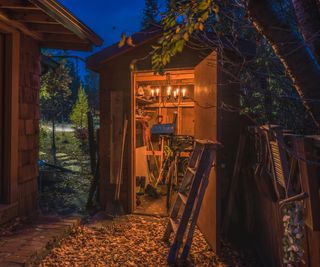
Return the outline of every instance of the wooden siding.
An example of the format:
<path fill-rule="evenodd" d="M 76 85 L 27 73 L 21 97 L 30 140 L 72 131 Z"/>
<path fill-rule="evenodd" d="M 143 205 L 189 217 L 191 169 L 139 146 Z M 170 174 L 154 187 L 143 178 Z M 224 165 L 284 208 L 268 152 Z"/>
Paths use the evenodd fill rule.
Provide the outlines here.
<path fill-rule="evenodd" d="M 194 123 L 195 137 L 201 139 L 209 139 L 223 143 L 224 147 L 218 154 L 217 169 L 212 171 L 209 187 L 205 197 L 199 220 L 199 225 L 213 249 L 219 252 L 220 243 L 221 205 L 222 198 L 219 194 L 228 190 L 221 188 L 221 181 L 229 174 L 221 166 L 221 159 L 226 159 L 223 163 L 228 165 L 230 172 L 232 172 L 240 130 L 241 119 L 238 112 L 225 112 L 220 110 L 221 103 L 225 102 L 231 105 L 239 106 L 239 84 L 229 83 L 229 77 L 223 76 L 219 63 L 219 56 L 215 51 L 206 59 L 202 54 L 187 48 L 183 53 L 173 59 L 167 68 L 177 70 L 189 70 L 192 78 L 195 68 L 195 98 L 197 104 L 194 109 Z M 112 115 L 110 102 L 112 92 L 122 92 L 124 112 L 120 116 L 120 120 L 125 114 L 130 118 L 129 127 L 130 138 L 127 139 L 124 163 L 124 179 L 121 191 L 121 200 L 127 212 L 133 212 L 135 205 L 133 201 L 135 192 L 134 179 L 134 165 L 135 133 L 134 114 L 135 110 L 134 105 L 135 97 L 133 89 L 137 76 L 132 74 L 129 67 L 134 59 L 143 58 L 150 52 L 152 43 L 148 43 L 109 61 L 100 65 L 99 72 L 101 76 L 100 85 L 100 118 L 101 136 L 99 145 L 101 162 L 100 173 L 101 180 L 99 189 L 100 205 L 104 208 L 112 201 L 114 194 L 114 185 L 110 182 L 111 150 Z M 136 66 L 139 74 L 139 79 L 144 75 L 140 72 L 151 70 L 150 58 L 137 62 Z M 161 80 L 161 76 L 156 79 Z"/>
<path fill-rule="evenodd" d="M 19 158 L 18 181 L 18 192 L 19 212 L 20 216 L 25 216 L 37 209 L 37 190 L 38 164 L 37 166 L 39 143 L 39 120 L 40 116 L 39 103 L 40 75 L 41 71 L 40 62 L 40 49 L 37 42 L 27 36 L 22 35 L 21 39 L 20 64 L 19 108 Z"/>

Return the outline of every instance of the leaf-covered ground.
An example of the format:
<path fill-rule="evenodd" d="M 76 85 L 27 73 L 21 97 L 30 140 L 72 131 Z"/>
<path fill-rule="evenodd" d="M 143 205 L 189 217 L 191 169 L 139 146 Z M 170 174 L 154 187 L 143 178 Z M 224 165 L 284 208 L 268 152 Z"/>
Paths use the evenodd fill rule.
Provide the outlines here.
<path fill-rule="evenodd" d="M 44 259 L 40 265 L 42 267 L 57 266 L 106 266 L 110 267 L 117 266 L 168 266 L 166 261 L 169 248 L 167 244 L 163 242 L 162 238 L 166 222 L 166 218 L 146 217 L 130 215 L 115 221 L 105 221 L 89 225 L 81 226 L 73 230 L 70 236 L 60 242 L 59 246 L 53 249 L 49 255 Z M 197 230 L 195 233 L 194 240 L 187 266 L 257 266 L 254 261 L 243 254 L 233 250 L 227 245 L 223 246 L 222 258 L 218 258 L 207 244 L 201 233 Z"/>

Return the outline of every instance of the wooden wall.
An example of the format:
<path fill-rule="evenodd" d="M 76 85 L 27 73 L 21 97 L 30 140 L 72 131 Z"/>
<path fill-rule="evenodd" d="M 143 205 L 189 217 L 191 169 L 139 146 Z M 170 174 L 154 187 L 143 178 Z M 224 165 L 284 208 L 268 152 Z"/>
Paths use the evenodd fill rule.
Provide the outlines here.
<path fill-rule="evenodd" d="M 41 68 L 40 64 L 40 49 L 37 42 L 30 38 L 21 34 L 20 67 L 19 106 L 19 158 L 18 181 L 18 191 L 19 213 L 20 216 L 24 216 L 34 212 L 37 208 L 37 192 L 38 166 L 39 134 L 39 122 L 40 114 L 39 101 L 40 79 Z"/>
<path fill-rule="evenodd" d="M 100 77 L 100 125 L 101 133 L 99 147 L 100 165 L 100 184 L 99 189 L 100 205 L 104 208 L 108 208 L 114 197 L 114 184 L 110 183 L 110 179 L 111 139 L 111 134 L 113 122 L 110 108 L 111 92 L 122 92 L 123 100 L 124 114 L 119 114 L 118 118 L 121 119 L 125 114 L 129 117 L 128 133 L 125 154 L 123 176 L 123 184 L 121 188 L 121 195 L 120 197 L 126 211 L 132 212 L 134 206 L 132 202 L 133 196 L 132 188 L 131 184 L 133 180 L 134 167 L 132 159 L 135 149 L 133 146 L 134 129 L 135 125 L 132 125 L 133 116 L 132 112 L 134 98 L 132 89 L 133 81 L 130 65 L 134 59 L 144 58 L 151 50 L 152 43 L 147 43 L 107 62 L 101 64 L 99 69 Z M 183 54 L 173 60 L 167 68 L 189 68 L 194 66 L 202 60 L 203 56 L 196 53 L 190 49 L 186 49 Z M 137 70 L 151 70 L 151 60 L 149 56 L 146 60 L 138 61 L 137 66 Z"/>
<path fill-rule="evenodd" d="M 210 106 L 210 108 L 201 108 L 196 104 L 195 111 L 195 137 L 199 139 L 208 139 L 223 143 L 224 147 L 218 154 L 218 161 L 217 168 L 212 171 L 210 182 L 203 204 L 199 220 L 199 226 L 214 250 L 219 252 L 222 196 L 220 194 L 228 190 L 222 189 L 221 180 L 228 179 L 232 172 L 241 128 L 241 121 L 238 112 L 225 112 L 219 108 L 222 102 L 237 106 L 239 105 L 239 84 L 229 83 L 229 78 L 220 69 L 218 53 L 214 52 L 204 60 L 203 54 L 187 49 L 183 53 L 174 59 L 168 68 L 195 68 L 195 100 L 202 106 Z M 101 113 L 100 117 L 101 121 L 100 156 L 101 161 L 100 174 L 101 179 L 100 186 L 100 204 L 104 208 L 112 201 L 114 194 L 114 186 L 110 182 L 110 165 L 111 149 L 110 136 L 113 124 L 110 107 L 111 92 L 118 91 L 123 93 L 123 102 L 124 112 L 133 119 L 132 111 L 134 98 L 132 88 L 133 81 L 129 67 L 133 59 L 142 58 L 151 50 L 150 43 L 134 49 L 129 52 L 107 62 L 101 63 L 99 71 L 101 78 L 100 103 Z M 133 144 L 134 134 L 134 127 L 130 121 L 128 130 L 130 134 L 127 140 L 124 164 L 124 181 L 121 191 L 121 200 L 128 212 L 132 212 L 134 208 L 132 186 L 134 168 L 132 159 L 134 150 Z M 151 69 L 150 58 L 140 61 L 137 65 L 139 71 Z M 226 164 L 226 168 L 221 168 L 221 163 Z"/>
<path fill-rule="evenodd" d="M 12 49 L 11 65 L 12 69 L 8 75 L 9 82 L 7 90 L 10 96 L 10 109 L 6 117 L 8 121 L 8 151 L 7 153 L 9 169 L 9 184 L 10 190 L 8 200 L 0 205 L 0 224 L 11 219 L 16 216 L 22 217 L 31 215 L 35 213 L 37 209 L 37 191 L 38 167 L 37 162 L 38 158 L 39 130 L 39 119 L 40 115 L 39 104 L 40 75 L 41 71 L 40 62 L 40 49 L 38 43 L 31 38 L 9 28 L 4 28 L 12 37 Z M 0 24 L 0 30 L 3 25 Z"/>

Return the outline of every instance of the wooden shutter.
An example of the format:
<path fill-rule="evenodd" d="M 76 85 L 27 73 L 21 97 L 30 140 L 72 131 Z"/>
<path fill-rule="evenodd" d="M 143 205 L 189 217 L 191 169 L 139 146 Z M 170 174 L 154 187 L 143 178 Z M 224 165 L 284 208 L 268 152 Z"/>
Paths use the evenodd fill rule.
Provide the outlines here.
<path fill-rule="evenodd" d="M 0 34 L 0 201 L 1 203 L 4 199 L 4 186 L 5 188 L 4 179 L 3 165 L 4 157 L 3 153 L 4 147 L 3 148 L 4 143 L 4 102 L 5 80 L 5 35 L 1 33 Z"/>

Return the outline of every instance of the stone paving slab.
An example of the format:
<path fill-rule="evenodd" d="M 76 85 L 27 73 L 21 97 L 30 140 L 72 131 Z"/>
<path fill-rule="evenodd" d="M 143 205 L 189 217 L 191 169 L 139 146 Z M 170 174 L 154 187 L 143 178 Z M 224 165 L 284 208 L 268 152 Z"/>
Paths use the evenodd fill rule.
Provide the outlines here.
<path fill-rule="evenodd" d="M 59 240 L 67 235 L 73 227 L 78 226 L 81 221 L 77 218 L 64 217 L 66 218 L 54 216 L 41 216 L 34 222 L 24 226 L 20 229 L 4 236 L 0 236 L 0 267 L 9 267 L 34 266 L 37 259 L 41 259 L 48 253 L 50 248 L 54 246 Z"/>

